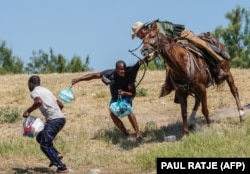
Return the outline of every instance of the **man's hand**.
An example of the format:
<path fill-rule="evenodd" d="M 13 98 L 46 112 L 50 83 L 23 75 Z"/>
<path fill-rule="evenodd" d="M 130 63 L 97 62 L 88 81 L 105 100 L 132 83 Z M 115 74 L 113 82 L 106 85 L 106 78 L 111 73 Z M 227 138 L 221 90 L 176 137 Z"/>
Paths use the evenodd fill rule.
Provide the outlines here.
<path fill-rule="evenodd" d="M 26 111 L 23 113 L 23 117 L 26 118 L 30 115 L 28 111 Z"/>
<path fill-rule="evenodd" d="M 147 63 L 143 60 L 140 60 L 138 63 L 140 66 L 145 63 Z"/>
<path fill-rule="evenodd" d="M 128 91 L 126 91 L 119 89 L 118 91 L 118 95 L 132 97 L 133 95 L 133 93 Z"/>
<path fill-rule="evenodd" d="M 118 95 L 122 95 L 123 96 L 124 95 L 124 91 L 120 89 L 118 91 Z"/>
<path fill-rule="evenodd" d="M 72 85 L 73 85 L 79 82 L 79 79 L 77 78 L 73 79 L 72 79 L 71 83 L 72 81 Z"/>

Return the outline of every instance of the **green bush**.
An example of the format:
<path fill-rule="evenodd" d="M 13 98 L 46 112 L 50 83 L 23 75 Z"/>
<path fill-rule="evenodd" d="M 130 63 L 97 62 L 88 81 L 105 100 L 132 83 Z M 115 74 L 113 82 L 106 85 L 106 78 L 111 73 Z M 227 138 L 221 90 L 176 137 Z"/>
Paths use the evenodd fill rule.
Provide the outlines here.
<path fill-rule="evenodd" d="M 138 88 L 136 91 L 136 96 L 140 96 L 138 97 L 142 96 L 146 96 L 147 94 L 147 89 L 143 88 Z"/>
<path fill-rule="evenodd" d="M 16 108 L 17 107 L 12 108 L 8 106 L 4 108 L 0 108 L 0 123 L 14 123 L 21 119 L 20 115 L 21 111 L 20 109 Z"/>

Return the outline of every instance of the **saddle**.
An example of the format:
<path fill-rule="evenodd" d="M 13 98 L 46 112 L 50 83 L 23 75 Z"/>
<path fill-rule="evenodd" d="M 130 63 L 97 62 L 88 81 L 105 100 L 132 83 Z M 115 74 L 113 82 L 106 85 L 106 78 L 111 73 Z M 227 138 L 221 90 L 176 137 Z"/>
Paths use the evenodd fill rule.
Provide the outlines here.
<path fill-rule="evenodd" d="M 230 59 L 230 57 L 228 53 L 224 50 L 220 49 L 220 45 L 222 45 L 210 32 L 202 33 L 197 36 L 191 31 L 187 30 L 184 30 L 181 34 L 180 38 L 183 38 L 188 40 L 193 43 L 193 44 L 204 52 L 208 53 L 207 56 L 208 57 L 212 57 L 218 61 L 221 62 L 225 59 Z"/>
<path fill-rule="evenodd" d="M 230 56 L 227 51 L 225 51 L 221 49 L 220 50 L 220 45 L 221 43 L 217 40 L 213 34 L 209 32 L 204 32 L 206 33 L 201 33 L 196 37 L 198 37 L 203 40 L 207 42 L 208 46 L 211 47 L 212 50 L 221 56 L 226 59 L 230 59 Z"/>
<path fill-rule="evenodd" d="M 188 30 L 184 30 L 181 34 L 181 35 L 180 39 L 189 40 L 187 41 L 180 41 L 178 42 L 185 46 L 185 48 L 191 51 L 200 57 L 203 57 L 212 73 L 216 84 L 222 83 L 227 77 L 228 79 L 228 75 L 224 70 L 223 64 L 224 60 L 226 60 L 230 59 L 230 57 L 225 48 L 210 32 L 202 33 L 200 35 L 196 36 L 193 32 Z"/>

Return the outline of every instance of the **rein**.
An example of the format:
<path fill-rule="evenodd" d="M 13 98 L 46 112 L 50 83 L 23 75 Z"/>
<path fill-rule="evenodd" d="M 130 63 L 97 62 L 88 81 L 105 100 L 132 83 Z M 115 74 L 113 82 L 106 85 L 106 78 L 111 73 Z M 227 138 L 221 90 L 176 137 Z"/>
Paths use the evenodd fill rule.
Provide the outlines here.
<path fill-rule="evenodd" d="M 133 52 L 140 48 L 143 43 L 142 41 L 141 43 L 138 47 L 133 50 L 129 50 L 129 52 Z M 137 56 L 136 56 L 137 58 L 139 57 Z M 140 57 L 139 59 L 141 60 Z"/>
<path fill-rule="evenodd" d="M 136 51 L 139 47 L 140 49 L 140 45 L 141 46 L 143 42 L 141 42 L 141 43 L 137 48 L 133 50 L 129 50 L 130 53 L 134 56 L 140 60 L 144 62 L 143 66 L 144 64 L 144 71 L 142 76 L 138 83 L 137 82 L 136 86 L 137 88 L 143 79 L 145 75 L 147 69 L 146 64 L 145 66 L 145 61 L 134 53 L 134 51 Z"/>

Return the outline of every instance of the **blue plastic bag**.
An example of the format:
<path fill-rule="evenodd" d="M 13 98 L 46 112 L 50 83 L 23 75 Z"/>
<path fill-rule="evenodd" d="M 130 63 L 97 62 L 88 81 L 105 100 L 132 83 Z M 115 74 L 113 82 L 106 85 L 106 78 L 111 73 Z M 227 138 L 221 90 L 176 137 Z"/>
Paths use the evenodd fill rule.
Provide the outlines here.
<path fill-rule="evenodd" d="M 127 103 L 126 100 L 122 100 L 121 94 L 120 96 L 119 94 L 117 101 L 112 103 L 110 106 L 110 109 L 112 113 L 118 117 L 120 117 L 121 118 L 133 113 L 133 109 L 130 104 Z"/>
<path fill-rule="evenodd" d="M 63 101 L 63 102 L 69 104 L 67 103 L 71 103 L 74 98 L 74 94 L 72 88 L 72 84 L 70 87 L 64 90 L 61 90 L 59 94 L 59 99 Z"/>

